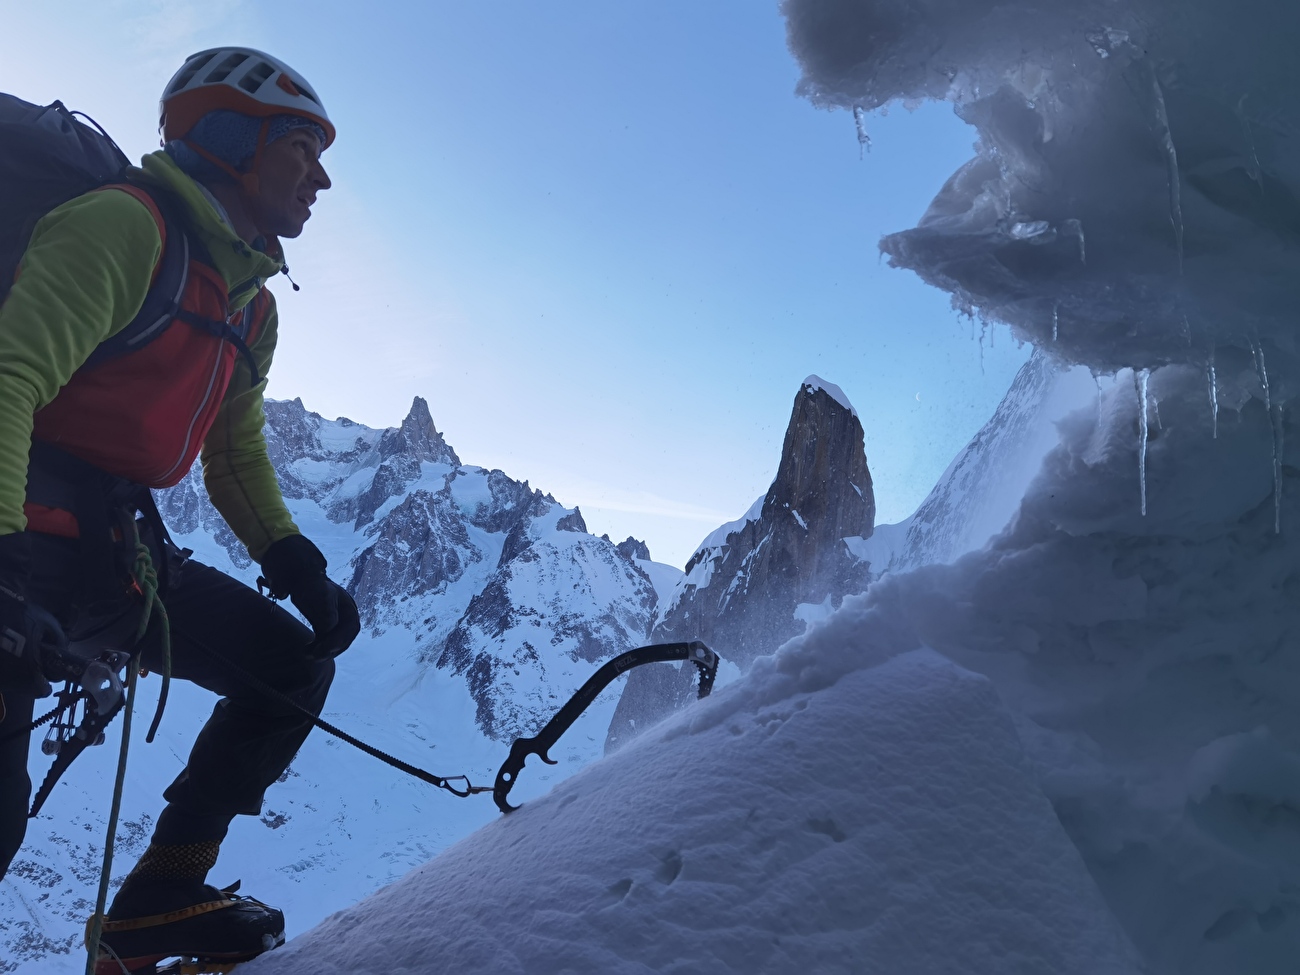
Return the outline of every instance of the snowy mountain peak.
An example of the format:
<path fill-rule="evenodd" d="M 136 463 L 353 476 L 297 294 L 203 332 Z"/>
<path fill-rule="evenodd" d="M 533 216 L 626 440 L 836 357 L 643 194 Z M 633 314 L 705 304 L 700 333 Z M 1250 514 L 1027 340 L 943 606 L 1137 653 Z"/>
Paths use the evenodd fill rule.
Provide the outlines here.
<path fill-rule="evenodd" d="M 808 558 L 819 562 L 827 553 L 822 549 L 838 549 L 837 541 L 846 537 L 870 537 L 874 526 L 875 508 L 872 481 L 865 454 L 865 436 L 861 422 L 839 387 L 826 383 L 814 388 L 805 383 L 796 399 L 786 434 L 778 473 L 764 501 L 762 517 L 772 523 L 784 517 L 794 520 L 812 544 L 800 547 L 798 565 L 809 567 Z M 815 533 L 810 527 L 813 522 L 819 526 Z"/>
<path fill-rule="evenodd" d="M 810 395 L 818 391 L 824 391 L 837 403 L 852 414 L 856 418 L 858 414 L 842 390 L 838 385 L 826 381 L 814 374 L 810 374 L 803 382 L 803 387 Z"/>
<path fill-rule="evenodd" d="M 614 546 L 620 556 L 630 561 L 651 561 L 651 555 L 646 542 L 631 536 Z M 606 538 L 608 541 L 608 536 L 601 536 Z"/>
<path fill-rule="evenodd" d="M 564 508 L 554 498 L 500 472 L 464 465 L 435 427 L 426 400 L 417 396 L 400 426 L 376 430 L 342 417 L 329 422 L 297 400 L 266 402 L 268 449 L 299 526 L 325 550 L 333 573 L 356 598 L 364 625 L 376 636 L 392 629 L 409 630 L 412 656 L 466 677 L 479 725 L 488 734 L 507 738 L 538 726 L 558 689 L 577 687 L 590 664 L 645 642 L 659 597 L 639 559 L 649 562 L 647 546 L 632 539 L 620 546 L 589 534 L 581 510 Z M 176 488 L 159 494 L 159 506 L 174 533 L 200 551 L 214 539 L 237 569 L 251 566 L 247 554 L 207 500 L 198 467 Z"/>
<path fill-rule="evenodd" d="M 460 460 L 435 427 L 426 400 L 416 395 L 406 418 L 396 430 L 386 430 L 380 442 L 380 455 L 383 460 L 401 453 L 415 460 L 460 467 Z"/>

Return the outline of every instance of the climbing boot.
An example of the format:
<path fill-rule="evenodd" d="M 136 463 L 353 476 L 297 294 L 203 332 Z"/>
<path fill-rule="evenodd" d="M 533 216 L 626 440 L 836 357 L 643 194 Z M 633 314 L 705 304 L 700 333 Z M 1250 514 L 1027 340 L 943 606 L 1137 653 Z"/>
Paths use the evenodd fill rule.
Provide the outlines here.
<path fill-rule="evenodd" d="M 252 898 L 237 896 L 238 883 L 220 890 L 193 880 L 126 884 L 119 892 L 102 927 L 96 975 L 151 975 L 163 971 L 216 971 L 236 962 L 246 961 L 284 943 L 284 918 L 281 911 Z M 170 958 L 182 958 L 182 966 L 161 968 L 159 964 Z"/>

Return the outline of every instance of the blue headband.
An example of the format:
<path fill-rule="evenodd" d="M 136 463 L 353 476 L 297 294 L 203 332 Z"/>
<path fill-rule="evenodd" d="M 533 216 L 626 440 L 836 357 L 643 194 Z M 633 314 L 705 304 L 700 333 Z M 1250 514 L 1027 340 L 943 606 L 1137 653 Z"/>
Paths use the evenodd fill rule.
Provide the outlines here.
<path fill-rule="evenodd" d="M 184 143 L 191 142 L 242 172 L 255 153 L 263 119 L 228 110 L 217 110 L 204 115 L 194 126 L 184 140 L 173 140 L 166 145 L 166 151 L 186 174 L 198 179 L 230 178 L 228 174 Z M 324 147 L 326 134 L 320 125 L 302 116 L 279 115 L 270 117 L 266 137 L 267 146 L 295 130 L 305 128 L 312 130 Z"/>

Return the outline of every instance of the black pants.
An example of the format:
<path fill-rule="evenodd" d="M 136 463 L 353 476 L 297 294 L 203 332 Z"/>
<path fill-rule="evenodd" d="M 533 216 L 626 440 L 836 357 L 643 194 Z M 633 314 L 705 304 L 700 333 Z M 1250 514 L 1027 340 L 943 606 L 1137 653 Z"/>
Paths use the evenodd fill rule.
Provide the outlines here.
<path fill-rule="evenodd" d="M 170 622 L 173 677 L 193 682 L 222 696 L 193 745 L 186 767 L 164 793 L 167 804 L 153 837 L 157 843 L 188 843 L 221 838 L 236 814 L 258 815 L 264 792 L 283 773 L 312 728 L 305 718 L 250 689 L 199 647 L 208 646 L 313 712 L 320 713 L 334 675 L 333 660 L 311 661 L 301 653 L 312 639 L 311 631 L 285 610 L 242 583 L 209 566 L 190 561 L 174 574 L 164 600 Z M 33 534 L 33 568 L 29 597 L 64 621 L 73 619 L 80 547 L 74 541 Z M 32 784 L 26 768 L 30 734 L 0 744 L 0 879 L 22 846 Z M 36 703 L 28 686 L 0 686 L 5 713 L 0 720 L 0 735 L 31 723 Z M 159 642 L 147 639 L 143 663 L 154 672 L 162 671 Z M 104 808 L 111 798 L 105 783 Z"/>

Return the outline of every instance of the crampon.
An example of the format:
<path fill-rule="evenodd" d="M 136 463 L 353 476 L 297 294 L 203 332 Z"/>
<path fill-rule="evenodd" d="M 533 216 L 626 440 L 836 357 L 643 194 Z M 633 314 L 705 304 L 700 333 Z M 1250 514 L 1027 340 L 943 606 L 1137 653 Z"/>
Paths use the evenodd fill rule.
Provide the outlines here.
<path fill-rule="evenodd" d="M 104 921 L 94 975 L 213 975 L 230 972 L 235 966 L 282 945 L 285 939 L 283 913 L 252 898 L 235 895 L 237 885 L 218 891 L 212 888 L 213 899 L 163 914 L 131 919 Z"/>

